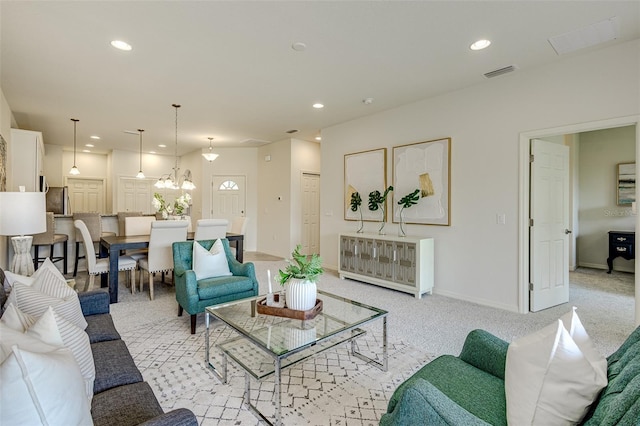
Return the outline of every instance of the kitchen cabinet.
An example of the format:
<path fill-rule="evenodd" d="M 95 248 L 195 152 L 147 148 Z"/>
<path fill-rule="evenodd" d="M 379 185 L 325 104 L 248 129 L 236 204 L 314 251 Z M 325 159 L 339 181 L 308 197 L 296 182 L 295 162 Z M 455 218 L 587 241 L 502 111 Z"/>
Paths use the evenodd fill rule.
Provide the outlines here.
<path fill-rule="evenodd" d="M 11 161 L 10 166 L 11 185 L 7 190 L 14 191 L 18 191 L 20 186 L 24 186 L 26 192 L 35 192 L 40 191 L 39 177 L 43 174 L 44 147 L 42 134 L 41 132 L 18 129 L 11 129 L 11 139 L 9 148 Z"/>

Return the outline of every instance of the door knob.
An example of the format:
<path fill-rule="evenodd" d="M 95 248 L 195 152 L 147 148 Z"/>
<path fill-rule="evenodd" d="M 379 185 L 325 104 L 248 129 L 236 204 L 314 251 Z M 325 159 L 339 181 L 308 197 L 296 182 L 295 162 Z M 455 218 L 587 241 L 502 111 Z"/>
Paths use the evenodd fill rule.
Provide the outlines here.
<path fill-rule="evenodd" d="M 572 232 L 571 230 L 567 229 L 564 230 L 565 234 L 571 234 Z"/>

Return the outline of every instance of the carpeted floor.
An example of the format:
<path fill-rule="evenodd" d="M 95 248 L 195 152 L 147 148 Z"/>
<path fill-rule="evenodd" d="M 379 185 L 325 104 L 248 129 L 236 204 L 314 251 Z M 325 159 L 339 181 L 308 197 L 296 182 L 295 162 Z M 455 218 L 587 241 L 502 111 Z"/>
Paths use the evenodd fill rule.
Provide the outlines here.
<path fill-rule="evenodd" d="M 634 275 L 618 272 L 609 275 L 603 270 L 581 269 L 571 273 L 570 302 L 538 313 L 517 314 L 436 295 L 416 299 L 406 294 L 351 280 L 341 280 L 331 270 L 323 275 L 318 288 L 390 311 L 388 329 L 390 348 L 389 372 L 384 374 L 376 368 L 348 355 L 347 345 L 342 345 L 291 368 L 284 375 L 292 385 L 283 395 L 285 410 L 285 424 L 376 424 L 394 388 L 414 371 L 434 356 L 446 353 L 458 355 L 468 331 L 477 328 L 483 328 L 509 341 L 537 330 L 551 323 L 575 305 L 584 324 L 596 346 L 603 355 L 611 354 L 634 328 Z M 120 302 L 111 306 L 115 324 L 127 343 L 146 380 L 150 382 L 165 409 L 184 406 L 193 410 L 203 424 L 257 424 L 256 418 L 241 406 L 244 378 L 238 370 L 233 370 L 229 385 L 221 385 L 204 366 L 204 315 L 198 316 L 197 335 L 189 335 L 189 316 L 178 317 L 173 287 L 159 282 L 156 276 L 155 301 L 149 301 L 148 292 L 132 294 L 124 285 L 120 284 Z M 273 276 L 285 263 L 280 260 L 256 260 L 255 265 L 261 293 L 266 293 L 267 270 L 271 270 Z M 259 407 L 269 413 L 273 382 L 271 378 L 258 388 Z M 286 398 L 290 394 L 303 396 L 299 398 Z M 375 339 L 375 330 L 366 337 Z"/>

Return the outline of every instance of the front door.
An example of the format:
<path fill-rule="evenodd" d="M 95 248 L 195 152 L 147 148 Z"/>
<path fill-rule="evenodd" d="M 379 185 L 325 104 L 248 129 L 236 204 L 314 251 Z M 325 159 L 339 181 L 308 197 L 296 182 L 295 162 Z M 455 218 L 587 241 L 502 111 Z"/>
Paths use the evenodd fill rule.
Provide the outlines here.
<path fill-rule="evenodd" d="M 245 205 L 246 201 L 246 177 L 237 175 L 212 175 L 212 182 L 211 207 L 211 218 L 222 219 L 226 219 L 231 223 L 234 217 L 241 216 L 246 217 Z"/>
<path fill-rule="evenodd" d="M 534 312 L 567 302 L 569 298 L 569 161 L 569 146 L 533 139 L 531 143 L 531 152 L 534 158 L 531 164 L 530 215 L 532 222 L 530 229 L 530 310 Z"/>

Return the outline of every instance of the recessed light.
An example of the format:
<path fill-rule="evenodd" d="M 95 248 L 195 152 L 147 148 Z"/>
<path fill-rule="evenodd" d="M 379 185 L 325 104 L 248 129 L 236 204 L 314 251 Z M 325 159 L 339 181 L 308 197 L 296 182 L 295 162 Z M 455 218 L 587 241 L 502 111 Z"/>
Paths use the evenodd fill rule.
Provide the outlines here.
<path fill-rule="evenodd" d="M 95 146 L 92 144 L 85 144 L 86 147 L 90 147 L 91 148 Z"/>
<path fill-rule="evenodd" d="M 97 140 L 101 139 L 99 136 L 93 135 L 89 137 L 92 139 Z"/>
<path fill-rule="evenodd" d="M 313 106 L 313 108 L 320 109 L 324 108 L 324 105 L 321 103 L 314 103 Z"/>
<path fill-rule="evenodd" d="M 88 153 L 90 153 L 92 151 L 85 149 L 81 152 Z"/>
<path fill-rule="evenodd" d="M 374 99 L 369 97 L 370 98 L 364 98 L 362 101 L 363 104 L 367 105 L 371 105 L 373 103 Z"/>
<path fill-rule="evenodd" d="M 306 44 L 301 42 L 294 42 L 291 47 L 293 50 L 301 52 L 302 51 L 306 50 Z"/>
<path fill-rule="evenodd" d="M 488 47 L 491 43 L 491 41 L 484 39 L 482 39 L 475 42 L 470 45 L 470 49 L 475 51 L 484 49 Z"/>
<path fill-rule="evenodd" d="M 156 154 L 156 151 L 149 151 L 150 154 Z"/>
<path fill-rule="evenodd" d="M 125 51 L 131 51 L 133 47 L 129 44 L 123 41 L 119 40 L 114 40 L 110 43 L 114 48 Z"/>
<path fill-rule="evenodd" d="M 166 145 L 164 144 L 159 144 L 158 147 L 162 148 L 166 148 Z"/>

